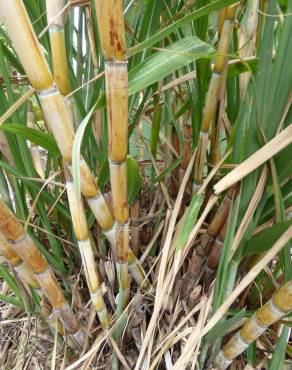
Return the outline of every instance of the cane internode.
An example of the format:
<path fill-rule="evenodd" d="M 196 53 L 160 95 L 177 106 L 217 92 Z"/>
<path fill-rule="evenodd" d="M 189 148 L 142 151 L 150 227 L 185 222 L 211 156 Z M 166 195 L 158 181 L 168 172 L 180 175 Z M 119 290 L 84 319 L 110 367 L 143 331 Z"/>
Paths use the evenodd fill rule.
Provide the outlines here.
<path fill-rule="evenodd" d="M 59 90 L 64 97 L 71 92 L 70 86 L 68 66 L 68 60 L 66 51 L 65 36 L 64 28 L 67 13 L 64 9 L 66 2 L 63 0 L 46 0 L 47 19 L 48 21 L 53 64 L 54 79 L 57 85 Z"/>
<path fill-rule="evenodd" d="M 240 331 L 235 334 L 224 346 L 217 356 L 214 363 L 214 367 L 220 370 L 224 370 L 231 364 L 233 360 L 248 348 L 248 346 L 262 334 L 268 327 L 289 313 L 292 309 L 292 281 L 289 281 L 273 294 L 272 298 L 255 313 L 251 318 L 246 321 Z"/>

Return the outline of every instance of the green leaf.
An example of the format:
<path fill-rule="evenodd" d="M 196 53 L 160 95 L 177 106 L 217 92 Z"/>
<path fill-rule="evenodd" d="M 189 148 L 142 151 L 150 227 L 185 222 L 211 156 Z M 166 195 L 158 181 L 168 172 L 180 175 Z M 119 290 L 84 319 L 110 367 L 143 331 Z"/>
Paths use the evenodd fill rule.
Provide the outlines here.
<path fill-rule="evenodd" d="M 269 250 L 272 246 L 281 236 L 289 227 L 292 223 L 292 219 L 288 221 L 284 221 L 276 224 L 263 230 L 255 235 L 250 239 L 248 240 L 243 248 L 243 256 L 250 256 L 254 254 L 259 254 Z"/>
<path fill-rule="evenodd" d="M 9 287 L 18 298 L 18 300 L 22 300 L 20 290 L 15 279 L 12 275 L 7 269 L 7 268 L 2 265 L 0 265 L 0 275 L 5 281 Z"/>
<path fill-rule="evenodd" d="M 247 349 L 246 351 L 247 363 L 252 366 L 254 366 L 256 362 L 256 341 L 254 341 Z"/>
<path fill-rule="evenodd" d="M 246 313 L 246 309 L 243 309 L 237 313 L 232 317 L 224 322 L 220 322 L 216 325 L 214 327 L 206 336 L 205 339 L 206 343 L 211 343 L 215 340 L 219 339 L 227 334 L 230 329 L 243 318 L 244 318 Z"/>
<path fill-rule="evenodd" d="M 134 158 L 130 157 L 127 157 L 127 177 L 128 197 L 128 202 L 130 205 L 133 204 L 141 188 L 142 184 L 142 179 L 140 174 L 140 170 L 138 165 Z"/>
<path fill-rule="evenodd" d="M 239 60 L 239 62 L 228 65 L 227 78 L 230 78 L 238 75 L 242 73 L 249 72 L 255 72 L 258 66 L 259 60 L 260 59 L 252 59 L 254 60 L 246 61 L 245 60 L 243 64 L 243 61 Z"/>
<path fill-rule="evenodd" d="M 109 169 L 109 164 L 107 156 L 102 162 L 101 167 L 99 171 L 99 174 L 97 183 L 99 188 L 103 191 L 104 188 L 106 184 L 109 180 L 110 176 Z"/>
<path fill-rule="evenodd" d="M 205 43 L 195 36 L 186 37 L 176 42 L 152 55 L 143 62 L 134 68 L 129 73 L 129 95 L 131 95 L 158 81 L 179 69 L 191 63 L 200 58 L 210 57 L 215 51 L 211 46 Z"/>
<path fill-rule="evenodd" d="M 17 69 L 20 74 L 25 75 L 25 73 L 21 64 L 19 61 L 13 54 L 9 49 L 7 45 L 1 40 L 0 45 L 1 43 L 1 47 L 3 54 L 6 58 L 12 64 L 15 69 Z M 5 33 L 1 31 L 1 34 L 5 36 L 6 38 L 6 34 Z M 6 41 L 7 43 L 7 40 Z"/>
<path fill-rule="evenodd" d="M 50 152 L 55 155 L 59 155 L 60 153 L 55 140 L 52 136 L 44 132 L 35 129 L 29 128 L 21 124 L 1 124 L 0 128 L 4 131 L 19 135 L 25 139 L 29 140 L 42 147 Z"/>
<path fill-rule="evenodd" d="M 209 14 L 210 12 L 215 11 L 222 8 L 232 4 L 239 0 L 219 0 L 211 3 L 185 16 L 174 22 L 168 26 L 163 28 L 163 29 L 136 46 L 128 50 L 128 55 L 130 56 L 135 54 L 141 51 L 146 48 L 148 48 L 154 45 L 158 42 L 163 39 L 171 33 L 175 31 L 179 28 L 199 18 Z"/>
<path fill-rule="evenodd" d="M 270 364 L 268 368 L 270 370 L 277 370 L 281 369 L 285 358 L 285 354 L 287 345 L 289 338 L 291 328 L 284 326 L 281 334 L 277 341 L 276 346 L 273 352 L 273 356 Z"/>
<path fill-rule="evenodd" d="M 154 184 L 161 181 L 170 173 L 176 168 L 180 165 L 181 161 L 181 158 L 177 158 L 179 159 L 174 160 L 171 165 L 164 170 L 157 176 L 153 179 L 153 184 Z"/>
<path fill-rule="evenodd" d="M 15 298 L 1 294 L 0 295 L 0 301 L 2 301 L 8 304 L 14 305 L 14 306 L 24 309 L 24 306 L 23 301 L 21 301 Z"/>
<path fill-rule="evenodd" d="M 4 168 L 6 170 L 14 176 L 18 178 L 21 178 L 21 181 L 25 182 L 26 186 L 30 187 L 33 191 L 38 192 L 39 192 L 41 188 L 38 183 L 34 182 L 27 178 L 25 178 L 25 174 L 22 173 L 7 163 L 1 160 L 0 161 L 0 167 Z M 69 210 L 59 202 L 56 203 L 56 199 L 47 191 L 43 190 L 40 194 L 40 198 L 42 198 L 50 205 L 54 205 L 58 210 L 67 220 L 71 220 Z"/>
<path fill-rule="evenodd" d="M 185 246 L 187 242 L 187 241 L 197 219 L 198 214 L 202 205 L 204 199 L 204 195 L 194 195 L 192 198 L 191 202 L 184 216 L 183 223 L 183 224 L 176 243 L 176 249 L 177 251 L 182 250 Z"/>

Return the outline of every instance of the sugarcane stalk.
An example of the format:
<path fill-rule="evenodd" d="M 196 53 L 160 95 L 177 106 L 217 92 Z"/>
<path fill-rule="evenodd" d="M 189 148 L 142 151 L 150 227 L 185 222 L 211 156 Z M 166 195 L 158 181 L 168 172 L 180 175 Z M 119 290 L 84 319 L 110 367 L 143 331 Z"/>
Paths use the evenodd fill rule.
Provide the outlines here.
<path fill-rule="evenodd" d="M 64 12 L 65 0 L 46 0 L 47 19 L 48 23 L 52 56 L 54 80 L 62 96 L 65 96 L 64 101 L 71 116 L 71 120 L 69 122 L 72 126 L 73 132 L 75 129 L 75 116 L 74 101 L 72 97 L 66 98 L 66 97 L 71 91 L 68 62 L 65 39 L 65 25 L 67 10 Z"/>
<path fill-rule="evenodd" d="M 22 260 L 12 247 L 10 243 L 7 240 L 1 232 L 0 235 L 0 253 L 18 274 L 22 281 L 34 288 L 41 297 L 42 292 L 39 284 L 33 273 L 30 269 Z"/>
<path fill-rule="evenodd" d="M 45 173 L 43 168 L 42 161 L 39 149 L 37 145 L 35 143 L 31 142 L 30 150 L 34 166 L 37 173 L 40 177 L 41 179 L 45 179 Z M 34 129 L 38 129 L 36 124 L 33 110 L 33 106 L 31 101 L 28 102 L 27 119 L 27 127 Z"/>
<path fill-rule="evenodd" d="M 233 360 L 247 349 L 251 343 L 261 335 L 273 324 L 289 313 L 292 309 L 292 281 L 289 281 L 276 292 L 275 292 L 270 300 L 260 308 L 256 312 L 252 317 L 245 322 L 243 326 L 223 347 L 215 359 L 213 367 L 219 370 L 224 370 L 231 364 Z"/>
<path fill-rule="evenodd" d="M 21 224 L 16 218 L 12 211 L 8 207 L 0 197 L 0 231 L 6 239 L 10 242 L 13 249 L 16 253 L 34 273 L 41 288 L 48 299 L 58 317 L 69 334 L 73 337 L 77 345 L 82 348 L 85 342 L 85 332 L 75 317 L 69 305 L 65 299 L 63 292 L 58 282 L 50 268 L 47 261 L 36 246 L 33 240 L 24 230 Z"/>
<path fill-rule="evenodd" d="M 212 244 L 210 252 L 207 259 L 207 273 L 212 274 L 214 273 L 219 263 L 219 260 L 223 244 L 227 229 L 227 222 L 226 220 L 223 226 L 215 239 L 213 244 Z"/>
<path fill-rule="evenodd" d="M 216 107 L 213 121 L 211 122 L 213 123 L 211 129 L 211 137 L 210 151 L 211 153 L 210 158 L 212 165 L 216 165 L 220 159 L 220 140 L 221 118 L 221 107 L 223 103 L 224 99 L 222 97 L 222 91 L 224 90 L 224 86 L 222 84 L 220 87 L 216 104 Z"/>
<path fill-rule="evenodd" d="M 205 252 L 201 245 L 199 245 L 194 251 L 191 258 L 188 268 L 188 269 L 183 279 L 181 290 L 181 295 L 182 299 L 186 299 L 191 296 L 190 295 L 193 289 L 201 276 L 204 264 L 205 264 L 206 258 Z"/>
<path fill-rule="evenodd" d="M 26 287 L 31 286 L 44 301 L 45 298 L 40 285 L 35 275 L 26 263 L 22 261 L 22 260 L 1 232 L 0 235 L 0 253 L 5 259 L 11 266 L 16 272 L 19 277 Z M 58 333 L 64 336 L 64 330 L 62 325 L 52 310 L 52 307 L 48 301 L 46 305 L 48 311 L 49 309 L 49 314 L 40 316 L 44 317 L 48 325 L 54 330 L 57 328 Z"/>
<path fill-rule="evenodd" d="M 226 81 L 227 63 L 228 61 L 226 57 L 223 69 L 221 73 L 221 82 L 219 87 L 216 101 L 216 105 L 212 122 L 211 127 L 211 138 L 210 151 L 211 155 L 210 156 L 211 162 L 214 166 L 220 159 L 220 131 L 222 115 L 222 111 L 224 102 L 224 96 L 226 85 Z M 223 28 L 225 15 L 226 13 L 226 8 L 222 8 L 218 13 L 218 37 L 220 42 L 221 35 Z"/>
<path fill-rule="evenodd" d="M 232 201 L 232 199 L 235 193 L 235 191 L 234 187 L 229 189 L 215 214 L 207 229 L 207 235 L 211 238 L 215 238 L 224 225 L 227 219 Z"/>
<path fill-rule="evenodd" d="M 86 16 L 88 35 L 89 45 L 90 47 L 91 55 L 93 66 L 93 71 L 95 78 L 98 74 L 99 70 L 99 63 L 96 50 L 94 36 L 94 31 L 92 19 L 91 9 L 87 6 L 85 10 Z M 102 113 L 101 109 L 100 109 L 93 113 L 93 132 L 98 145 L 100 150 L 102 150 Z"/>
<path fill-rule="evenodd" d="M 175 197 L 178 192 L 180 185 L 179 184 L 180 176 L 179 178 L 180 172 L 180 168 L 178 167 L 172 171 L 171 176 L 170 190 L 170 194 L 173 194 Z M 173 148 L 176 152 L 176 153 L 180 153 L 181 149 L 180 141 L 176 130 L 177 129 L 173 128 L 171 134 L 171 140 Z M 182 212 L 183 205 L 182 204 L 181 211 Z"/>
<path fill-rule="evenodd" d="M 53 332 L 56 330 L 60 335 L 64 337 L 65 335 L 64 329 L 62 325 L 56 316 L 50 304 L 47 300 L 45 296 L 42 296 L 40 307 L 41 315 L 45 320 Z M 72 346 L 73 348 L 74 346 L 74 342 Z"/>
<path fill-rule="evenodd" d="M 209 132 L 216 108 L 217 99 L 220 85 L 223 79 L 222 75 L 227 58 L 227 54 L 232 34 L 238 3 L 226 8 L 223 27 L 219 42 L 213 70 L 207 95 L 205 105 L 201 126 L 194 167 L 193 194 L 197 193 L 203 181 L 203 172 L 206 159 L 206 155 L 209 143 Z"/>
<path fill-rule="evenodd" d="M 70 115 L 58 88 L 54 85 L 54 81 L 45 59 L 38 41 L 24 6 L 23 2 L 16 0 L 0 0 L 0 15 L 6 27 L 9 36 L 32 86 L 37 90 L 39 99 L 47 122 L 55 138 L 65 164 L 68 164 L 69 168 L 72 160 L 73 134 L 73 130 L 72 115 Z M 89 205 L 93 213 L 104 233 L 111 243 L 115 246 L 115 232 L 113 220 L 107 205 L 86 163 L 82 159 L 80 164 L 81 186 L 81 192 L 87 199 Z M 136 279 L 139 286 L 147 280 L 143 271 L 136 258 L 129 253 L 130 262 L 129 267 Z M 146 285 L 150 286 L 149 281 Z"/>
<path fill-rule="evenodd" d="M 107 105 L 109 140 L 109 160 L 110 174 L 113 202 L 113 209 L 115 221 L 116 245 L 116 263 L 119 286 L 120 309 L 122 310 L 127 305 L 129 293 L 128 262 L 129 236 L 129 213 L 127 199 L 127 172 L 126 161 L 128 146 L 128 79 L 125 38 L 125 33 L 123 11 L 123 4 L 121 0 L 116 1 L 110 0 L 106 2 L 98 0 L 95 3 L 100 38 L 105 60 L 105 74 Z"/>
<path fill-rule="evenodd" d="M 192 140 L 192 127 L 190 123 L 188 122 L 184 122 L 183 127 L 183 135 L 184 139 L 182 149 L 182 157 L 181 168 L 182 170 L 180 176 L 180 184 L 182 181 L 185 173 L 191 158 Z"/>
<path fill-rule="evenodd" d="M 181 154 L 182 156 L 182 160 L 181 165 L 179 169 L 179 184 L 181 185 L 182 182 L 184 177 L 189 163 L 191 159 L 192 151 L 192 146 L 193 138 L 192 127 L 186 119 L 183 124 L 183 142 Z M 188 183 L 186 187 L 186 195 L 189 197 L 191 194 L 191 184 L 189 180 Z"/>
<path fill-rule="evenodd" d="M 107 309 L 103 297 L 95 261 L 87 224 L 85 213 L 83 208 L 81 196 L 77 192 L 76 188 L 72 180 L 70 172 L 66 169 L 65 172 L 67 193 L 75 235 L 77 239 L 80 252 L 81 255 L 87 283 L 90 293 L 92 304 L 98 315 L 102 328 L 107 330 L 109 327 L 109 318 Z"/>
<path fill-rule="evenodd" d="M 215 268 L 217 267 L 224 238 L 226 233 L 227 219 L 233 196 L 235 193 L 235 188 L 230 188 L 226 194 L 215 214 L 206 231 L 206 233 L 203 237 L 199 245 L 194 249 L 188 268 L 186 275 L 184 277 L 181 292 L 182 297 L 186 298 L 191 292 L 198 279 L 201 275 L 204 264 L 207 260 L 206 272 L 208 275 L 213 274 Z"/>
<path fill-rule="evenodd" d="M 128 254 L 128 266 L 132 276 L 142 289 L 148 292 L 153 292 L 153 288 L 150 283 L 148 279 L 145 275 L 145 273 L 141 265 L 138 261 L 135 254 L 130 247 L 129 249 Z M 105 199 L 107 206 L 113 220 L 113 218 L 112 193 L 105 193 Z M 114 229 L 112 228 L 108 233 L 107 237 L 111 244 L 112 249 L 114 253 L 116 253 L 115 246 L 116 245 Z M 133 237 L 133 230 L 131 230 L 131 241 Z"/>
<path fill-rule="evenodd" d="M 232 202 L 233 197 L 236 195 L 237 191 L 236 187 L 231 187 L 226 194 L 215 215 L 213 219 L 209 225 L 207 229 L 207 238 L 213 242 L 211 243 L 207 243 L 206 247 L 207 261 L 206 266 L 205 273 L 206 281 L 212 275 L 213 275 L 217 268 L 219 263 L 220 256 L 227 230 L 228 223 L 227 221 L 229 212 Z"/>
<path fill-rule="evenodd" d="M 224 23 L 226 10 L 226 7 L 223 8 L 219 10 L 217 15 L 218 29 L 218 34 L 220 38 L 222 31 Z"/>
<path fill-rule="evenodd" d="M 63 96 L 65 96 L 70 93 L 71 89 L 70 86 L 69 75 L 68 62 L 66 50 L 65 37 L 64 29 L 65 23 L 65 15 L 63 10 L 65 6 L 65 0 L 46 0 L 47 20 L 48 22 L 50 39 L 52 54 L 52 58 L 54 75 L 54 79 L 57 85 L 59 90 Z"/>

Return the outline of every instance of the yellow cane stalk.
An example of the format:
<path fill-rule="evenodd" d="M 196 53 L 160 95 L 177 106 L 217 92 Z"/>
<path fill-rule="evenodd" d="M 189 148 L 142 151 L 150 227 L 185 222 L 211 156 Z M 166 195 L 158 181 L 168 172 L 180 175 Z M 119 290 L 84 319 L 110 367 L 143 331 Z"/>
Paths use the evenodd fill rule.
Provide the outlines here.
<path fill-rule="evenodd" d="M 210 128 L 217 104 L 217 99 L 220 83 L 222 83 L 222 75 L 227 58 L 227 54 L 232 34 L 238 3 L 226 8 L 223 27 L 218 46 L 217 53 L 208 91 L 206 98 L 205 106 L 201 126 L 194 167 L 194 172 L 193 193 L 197 193 L 203 181 L 203 172 L 206 159 L 206 155 L 209 143 L 209 132 Z"/>
<path fill-rule="evenodd" d="M 211 156 L 210 160 L 213 165 L 216 165 L 220 159 L 220 135 L 221 117 L 221 113 L 224 97 L 224 92 L 226 85 L 226 77 L 224 74 L 226 73 L 227 59 L 225 61 L 224 70 L 221 76 L 221 83 L 218 89 L 217 99 L 213 117 L 211 125 L 210 134 L 210 148 Z M 226 8 L 223 8 L 218 11 L 218 38 L 220 42 L 221 35 L 223 28 L 226 10 Z"/>
<path fill-rule="evenodd" d="M 0 232 L 0 253 L 5 259 L 13 268 L 17 273 L 21 280 L 27 287 L 31 286 L 38 294 L 44 300 L 43 292 L 39 283 L 35 275 L 30 268 L 26 265 L 15 251 L 11 245 Z M 47 301 L 47 305 L 50 310 L 49 314 L 43 316 L 48 324 L 52 329 L 54 331 L 56 327 L 59 334 L 64 335 L 64 330 L 60 322 L 57 318 L 54 312 L 52 312 L 52 306 Z"/>
<path fill-rule="evenodd" d="M 105 329 L 109 329 L 109 318 L 107 309 L 102 294 L 97 270 L 90 238 L 89 235 L 85 213 L 83 208 L 81 196 L 78 194 L 69 171 L 66 171 L 66 187 L 69 204 L 75 235 L 78 241 L 79 250 L 81 255 L 87 283 L 90 293 L 92 304 L 98 315 L 102 327 Z"/>
<path fill-rule="evenodd" d="M 113 209 L 115 220 L 117 270 L 121 302 L 124 308 L 127 304 L 129 291 L 128 268 L 129 230 L 129 213 L 127 199 L 127 174 L 126 161 L 128 146 L 128 78 L 126 54 L 124 21 L 123 12 L 123 4 L 121 0 L 116 1 L 112 0 L 106 1 L 96 0 L 95 5 L 98 23 L 100 39 L 105 59 L 105 74 L 107 105 L 109 140 L 109 162 L 113 204 Z"/>
<path fill-rule="evenodd" d="M 221 36 L 222 31 L 225 17 L 226 9 L 227 8 L 223 8 L 218 11 L 218 19 L 217 17 L 218 25 L 218 35 Z"/>
<path fill-rule="evenodd" d="M 37 145 L 31 141 L 31 145 L 30 150 L 34 166 L 37 173 L 40 177 L 41 179 L 45 179 L 45 173 L 43 168 L 42 161 L 39 149 Z M 33 129 L 37 129 L 37 125 L 36 124 L 31 101 L 28 102 L 27 121 L 27 125 L 28 127 Z"/>
<path fill-rule="evenodd" d="M 268 302 L 259 309 L 257 311 L 250 319 L 246 321 L 240 331 L 235 334 L 223 348 L 216 357 L 213 367 L 219 370 L 224 370 L 231 364 L 234 358 L 235 358 L 245 351 L 251 343 L 255 340 L 270 326 L 289 313 L 292 309 L 292 281 L 289 281 L 276 292 Z"/>
<path fill-rule="evenodd" d="M 56 140 L 65 163 L 70 165 L 72 160 L 73 130 L 72 115 L 70 115 L 58 88 L 54 85 L 54 81 L 45 59 L 25 8 L 22 1 L 14 0 L 0 0 L 0 16 L 5 24 L 9 36 L 12 41 L 17 54 L 22 63 L 31 84 L 38 92 L 38 96 L 47 122 Z M 95 180 L 85 162 L 81 161 L 80 167 L 81 177 L 81 192 L 87 199 L 89 205 L 94 215 L 110 242 L 115 244 L 114 231 L 114 223 L 107 205 L 95 182 Z M 132 255 L 128 256 L 134 260 L 130 265 L 130 269 L 136 273 L 132 276 L 138 277 L 137 283 L 149 286 L 144 273 L 136 258 Z"/>
<path fill-rule="evenodd" d="M 23 262 L 19 256 L 14 250 L 11 245 L 6 239 L 2 233 L 0 233 L 0 253 L 5 259 L 13 268 L 17 273 L 23 282 L 29 285 L 33 288 L 36 289 L 39 294 L 42 295 L 39 283 L 38 282 L 30 268 Z"/>
<path fill-rule="evenodd" d="M 94 34 L 93 24 L 91 11 L 89 7 L 86 7 L 85 11 L 86 11 L 87 28 L 88 32 L 88 37 L 91 54 L 92 61 L 93 65 L 93 71 L 95 78 L 98 74 L 99 68 L 99 64 L 95 45 Z M 102 112 L 100 109 L 95 112 L 94 111 L 93 120 L 93 132 L 98 145 L 100 150 L 102 150 Z"/>
<path fill-rule="evenodd" d="M 70 333 L 75 340 L 78 346 L 82 348 L 85 341 L 85 334 L 83 329 L 75 317 L 69 305 L 65 299 L 63 292 L 58 282 L 50 268 L 47 261 L 36 246 L 34 242 L 24 230 L 21 224 L 1 198 L 0 200 L 0 231 L 6 239 L 10 242 L 13 249 L 16 253 L 34 273 L 40 286 L 66 330 Z"/>
<path fill-rule="evenodd" d="M 68 62 L 66 50 L 65 37 L 64 31 L 65 19 L 65 15 L 63 10 L 65 6 L 65 0 L 46 0 L 47 19 L 48 23 L 49 30 L 53 64 L 54 78 L 59 90 L 64 97 L 69 94 L 71 90 L 70 87 L 68 66 Z"/>
<path fill-rule="evenodd" d="M 65 0 L 46 0 L 47 19 L 48 23 L 52 55 L 54 79 L 60 92 L 64 97 L 71 92 L 69 73 L 68 61 L 66 49 L 64 28 L 66 19 L 67 9 L 64 12 Z M 75 130 L 75 116 L 74 101 L 72 97 L 64 98 L 65 103 L 72 118 L 69 122 L 73 124 L 72 128 Z"/>

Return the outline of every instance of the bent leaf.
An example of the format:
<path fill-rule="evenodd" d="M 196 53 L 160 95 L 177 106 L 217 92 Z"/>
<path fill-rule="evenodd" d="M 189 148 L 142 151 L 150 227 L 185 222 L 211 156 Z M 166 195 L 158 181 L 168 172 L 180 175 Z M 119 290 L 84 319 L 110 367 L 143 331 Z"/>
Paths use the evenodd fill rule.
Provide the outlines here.
<path fill-rule="evenodd" d="M 131 56 L 137 53 L 142 51 L 143 49 L 148 48 L 154 45 L 165 37 L 179 28 L 189 23 L 190 22 L 200 18 L 209 14 L 213 11 L 215 11 L 232 4 L 238 0 L 218 0 L 198 9 L 187 15 L 179 19 L 168 26 L 164 28 L 152 36 L 148 38 L 143 42 L 133 47 L 128 50 L 128 56 Z"/>
<path fill-rule="evenodd" d="M 281 236 L 292 224 L 292 220 L 285 221 L 276 224 L 263 230 L 255 235 L 250 239 L 246 243 L 243 249 L 243 256 L 249 256 L 255 254 L 259 254 L 269 250 L 272 246 Z"/>
<path fill-rule="evenodd" d="M 218 339 L 226 335 L 233 326 L 238 323 L 241 319 L 245 317 L 246 311 L 245 307 L 244 309 L 235 314 L 234 316 L 227 320 L 219 323 L 216 325 L 214 327 L 206 336 L 205 339 L 206 343 L 212 343 L 213 341 Z"/>
<path fill-rule="evenodd" d="M 9 132 L 13 134 L 16 134 L 22 137 L 27 140 L 29 140 L 47 150 L 51 153 L 55 155 L 59 155 L 60 153 L 55 140 L 52 136 L 44 132 L 34 129 L 25 126 L 21 124 L 2 124 L 0 127 L 3 131 Z"/>
<path fill-rule="evenodd" d="M 195 36 L 187 37 L 173 43 L 168 47 L 160 50 L 156 53 L 152 55 L 143 62 L 134 68 L 129 73 L 129 96 L 149 86 L 167 76 L 173 72 L 191 63 L 200 58 L 206 58 L 211 56 L 215 52 L 213 48 Z"/>

